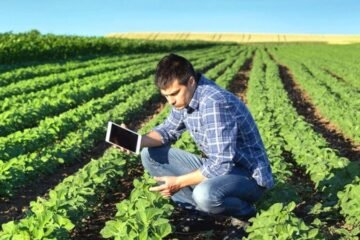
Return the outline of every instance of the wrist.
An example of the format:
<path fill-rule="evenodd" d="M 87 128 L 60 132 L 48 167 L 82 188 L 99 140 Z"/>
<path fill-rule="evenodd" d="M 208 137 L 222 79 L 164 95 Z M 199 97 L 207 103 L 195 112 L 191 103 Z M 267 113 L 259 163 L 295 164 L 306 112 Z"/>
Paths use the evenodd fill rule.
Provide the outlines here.
<path fill-rule="evenodd" d="M 184 184 L 184 182 L 182 176 L 178 176 L 177 178 L 176 176 L 175 183 L 180 189 L 186 187 Z"/>

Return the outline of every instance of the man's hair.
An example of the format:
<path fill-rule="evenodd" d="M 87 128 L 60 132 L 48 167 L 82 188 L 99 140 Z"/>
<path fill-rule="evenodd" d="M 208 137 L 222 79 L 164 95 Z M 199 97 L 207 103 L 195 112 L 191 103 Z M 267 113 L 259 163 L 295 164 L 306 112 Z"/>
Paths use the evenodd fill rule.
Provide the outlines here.
<path fill-rule="evenodd" d="M 168 84 L 170 84 L 177 79 L 181 85 L 186 85 L 191 76 L 193 76 L 196 82 L 198 80 L 197 76 L 192 64 L 188 60 L 181 56 L 171 53 L 171 54 L 164 56 L 160 61 L 157 66 L 155 76 L 155 84 L 158 88 L 162 89 L 166 88 Z"/>

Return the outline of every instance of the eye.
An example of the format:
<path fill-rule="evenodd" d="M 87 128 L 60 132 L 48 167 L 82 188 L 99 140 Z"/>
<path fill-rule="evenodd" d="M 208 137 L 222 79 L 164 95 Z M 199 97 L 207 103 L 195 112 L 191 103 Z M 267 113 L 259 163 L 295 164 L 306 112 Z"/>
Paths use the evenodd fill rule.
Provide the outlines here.
<path fill-rule="evenodd" d="M 170 95 L 171 96 L 175 96 L 181 91 L 179 90 L 175 92 Z"/>

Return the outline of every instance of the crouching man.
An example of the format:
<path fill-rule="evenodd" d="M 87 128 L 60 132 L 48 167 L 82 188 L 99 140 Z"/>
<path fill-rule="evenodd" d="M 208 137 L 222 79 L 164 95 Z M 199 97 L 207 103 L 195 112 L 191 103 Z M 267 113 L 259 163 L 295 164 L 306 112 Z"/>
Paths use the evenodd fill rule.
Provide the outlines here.
<path fill-rule="evenodd" d="M 257 127 L 248 109 L 235 95 L 221 88 L 203 75 L 195 72 L 191 63 L 183 57 L 171 53 L 160 60 L 156 69 L 155 82 L 161 93 L 172 107 L 170 114 L 164 122 L 143 136 L 141 156 L 143 167 L 161 184 L 149 190 L 159 192 L 165 197 L 170 197 L 177 204 L 186 208 L 194 209 L 211 214 L 227 215 L 242 219 L 254 216 L 256 212 L 253 203 L 259 200 L 265 191 L 273 186 L 273 180 L 270 165 Z M 200 150 L 205 154 L 201 157 L 185 151 L 170 147 L 171 143 L 177 140 L 185 130 L 188 130 Z"/>

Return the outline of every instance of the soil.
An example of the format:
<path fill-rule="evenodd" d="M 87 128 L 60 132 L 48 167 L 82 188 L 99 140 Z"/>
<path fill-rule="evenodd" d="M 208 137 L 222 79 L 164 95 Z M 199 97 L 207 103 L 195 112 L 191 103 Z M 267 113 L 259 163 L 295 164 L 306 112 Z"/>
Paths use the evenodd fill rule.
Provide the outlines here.
<path fill-rule="evenodd" d="M 244 64 L 236 75 L 230 86 L 231 91 L 237 95 L 244 103 L 247 103 L 246 94 L 246 90 L 248 86 L 248 81 L 250 73 L 250 71 L 252 67 L 252 63 L 254 55 L 253 54 L 252 58 L 247 59 Z"/>

